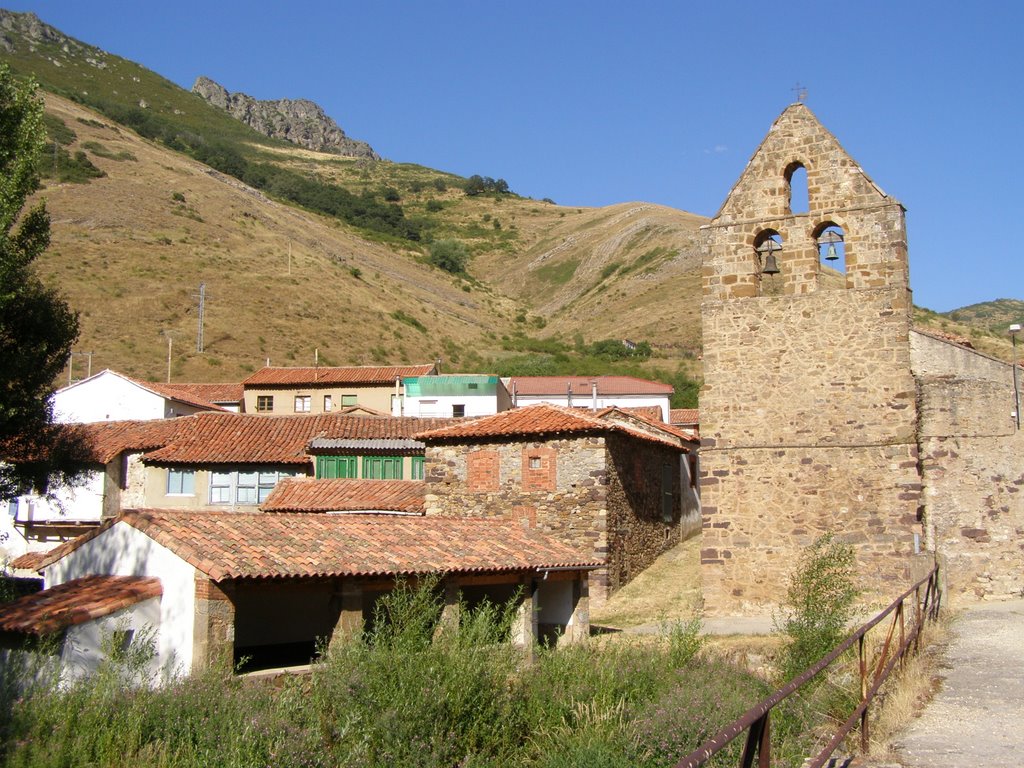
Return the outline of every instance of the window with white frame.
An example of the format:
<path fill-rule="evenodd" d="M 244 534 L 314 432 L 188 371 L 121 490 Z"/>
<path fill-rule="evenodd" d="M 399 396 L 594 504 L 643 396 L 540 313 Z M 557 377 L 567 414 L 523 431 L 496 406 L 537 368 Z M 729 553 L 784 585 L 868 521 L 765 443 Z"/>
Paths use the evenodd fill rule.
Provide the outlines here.
<path fill-rule="evenodd" d="M 296 395 L 294 399 L 294 412 L 299 413 L 306 413 L 310 412 L 311 406 L 311 395 Z"/>
<path fill-rule="evenodd" d="M 167 472 L 167 495 L 194 495 L 195 471 L 190 469 L 169 468 Z"/>
<path fill-rule="evenodd" d="M 323 402 L 323 411 L 328 412 L 332 411 L 333 407 L 333 403 L 332 396 L 328 394 L 329 395 L 324 395 Z"/>
<path fill-rule="evenodd" d="M 253 505 L 264 502 L 280 479 L 293 476 L 297 473 L 292 470 L 259 470 L 244 469 L 227 471 L 212 471 L 210 479 L 210 504 L 245 505 Z"/>

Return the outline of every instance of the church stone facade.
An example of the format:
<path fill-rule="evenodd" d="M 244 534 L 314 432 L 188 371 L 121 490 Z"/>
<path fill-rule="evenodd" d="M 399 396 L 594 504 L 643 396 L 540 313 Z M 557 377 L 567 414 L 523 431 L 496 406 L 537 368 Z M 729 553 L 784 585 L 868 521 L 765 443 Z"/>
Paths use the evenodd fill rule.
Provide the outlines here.
<path fill-rule="evenodd" d="M 856 545 L 860 565 L 871 590 L 881 595 L 895 593 L 909 578 L 912 558 L 922 537 L 922 482 L 918 469 L 917 396 L 910 351 L 911 303 L 903 206 L 875 185 L 803 103 L 793 104 L 778 118 L 704 234 L 702 315 L 705 381 L 701 396 L 703 540 L 701 558 L 706 613 L 726 615 L 757 611 L 780 600 L 794 562 L 802 549 L 827 530 Z M 831 230 L 842 237 L 838 271 L 822 262 L 823 235 Z M 795 176 L 806 178 L 806 199 L 794 199 Z"/>

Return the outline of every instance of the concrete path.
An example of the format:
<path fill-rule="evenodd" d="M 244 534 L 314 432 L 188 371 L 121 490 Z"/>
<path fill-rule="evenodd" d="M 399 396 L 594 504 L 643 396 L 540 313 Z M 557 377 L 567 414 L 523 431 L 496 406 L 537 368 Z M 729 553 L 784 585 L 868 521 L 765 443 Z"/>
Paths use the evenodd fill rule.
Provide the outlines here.
<path fill-rule="evenodd" d="M 943 680 L 939 691 L 923 712 L 895 742 L 896 753 L 884 762 L 908 768 L 1016 768 L 1024 764 L 1024 599 L 997 603 L 982 603 L 967 609 L 953 624 L 953 636 L 943 656 Z"/>

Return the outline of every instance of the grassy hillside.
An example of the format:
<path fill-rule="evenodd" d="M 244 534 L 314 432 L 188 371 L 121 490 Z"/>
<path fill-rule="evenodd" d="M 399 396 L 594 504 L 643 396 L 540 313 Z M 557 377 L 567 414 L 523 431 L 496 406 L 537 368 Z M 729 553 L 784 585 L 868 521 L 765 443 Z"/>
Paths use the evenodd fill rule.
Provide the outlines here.
<path fill-rule="evenodd" d="M 111 367 L 145 377 L 166 377 L 169 338 L 173 379 L 232 380 L 264 364 L 311 364 L 316 348 L 325 364 L 418 363 L 443 358 L 445 370 L 488 370 L 502 373 L 629 372 L 692 387 L 679 373 L 699 374 L 700 337 L 698 228 L 705 218 L 657 205 L 630 202 L 603 208 L 566 207 L 504 193 L 466 194 L 459 176 L 415 165 L 352 159 L 307 150 L 263 137 L 192 94 L 138 65 L 64 36 L 24 14 L 0 11 L 0 49 L 15 70 L 35 76 L 47 92 L 48 129 L 56 144 L 40 163 L 53 222 L 53 244 L 41 266 L 45 279 L 58 285 L 83 318 L 79 351 L 92 352 L 93 370 Z M 972 338 L 982 351 L 1008 357 L 1009 341 L 994 330 L 1001 322 L 977 312 L 945 317 L 919 309 L 915 321 Z M 470 258 L 466 274 L 452 275 L 429 264 L 431 243 L 450 238 L 466 245 Z M 655 350 L 653 358 L 616 361 L 593 353 L 591 343 L 603 339 L 646 341 Z M 206 284 L 204 353 L 196 352 L 199 283 Z M 74 376 L 84 375 L 84 358 L 78 357 Z"/>

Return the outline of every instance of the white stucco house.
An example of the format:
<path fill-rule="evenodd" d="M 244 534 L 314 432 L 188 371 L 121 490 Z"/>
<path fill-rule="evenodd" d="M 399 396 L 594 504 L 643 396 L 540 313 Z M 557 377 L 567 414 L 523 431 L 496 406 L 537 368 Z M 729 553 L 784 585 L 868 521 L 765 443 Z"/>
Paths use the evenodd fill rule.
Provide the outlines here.
<path fill-rule="evenodd" d="M 455 374 L 436 374 L 428 376 L 406 377 L 403 381 L 403 399 L 396 404 L 394 416 L 422 417 L 427 418 L 474 417 L 493 415 L 512 407 L 512 400 L 502 380 L 497 375 Z"/>
<path fill-rule="evenodd" d="M 636 409 L 657 407 L 661 412 L 661 422 L 670 423 L 670 401 L 675 389 L 670 385 L 629 376 L 602 375 L 598 376 L 526 376 L 509 377 L 503 381 L 512 399 L 513 407 L 521 407 L 539 403 L 590 409 L 595 412 L 608 407 Z"/>
<path fill-rule="evenodd" d="M 141 420 L 170 418 L 210 410 L 223 410 L 220 406 L 199 398 L 189 389 L 195 385 L 167 385 L 139 380 L 109 369 L 73 383 L 57 391 L 52 397 L 54 421 L 58 423 L 85 423 L 107 421 Z"/>

